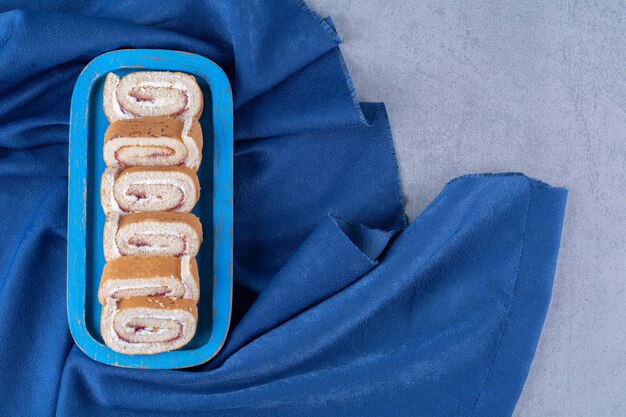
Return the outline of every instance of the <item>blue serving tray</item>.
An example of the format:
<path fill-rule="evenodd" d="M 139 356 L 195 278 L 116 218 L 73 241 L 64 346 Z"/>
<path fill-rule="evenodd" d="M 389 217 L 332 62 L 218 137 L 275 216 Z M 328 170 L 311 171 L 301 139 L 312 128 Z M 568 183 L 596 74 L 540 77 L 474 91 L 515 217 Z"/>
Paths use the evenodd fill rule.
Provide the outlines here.
<path fill-rule="evenodd" d="M 69 328 L 76 344 L 83 352 L 96 361 L 120 367 L 166 369 L 190 367 L 204 363 L 214 357 L 224 344 L 229 327 L 232 303 L 233 154 L 233 113 L 232 92 L 228 79 L 220 67 L 208 59 L 197 55 L 178 51 L 140 49 L 114 51 L 101 55 L 90 62 L 80 75 L 74 89 L 71 104 L 69 163 L 67 298 Z M 204 239 L 197 257 L 199 269 L 201 298 L 198 307 L 198 327 L 195 337 L 180 350 L 152 355 L 127 355 L 115 352 L 104 344 L 100 332 L 100 320 L 101 306 L 96 298 L 102 270 L 105 263 L 102 242 L 105 215 L 100 205 L 100 179 L 105 166 L 102 155 L 104 134 L 109 124 L 102 107 L 104 79 L 109 71 L 121 76 L 131 72 L 150 70 L 185 72 L 195 77 L 204 95 L 204 110 L 200 120 L 204 139 L 202 163 L 198 172 L 201 188 L 200 199 L 192 212 L 200 218 L 203 228 Z"/>

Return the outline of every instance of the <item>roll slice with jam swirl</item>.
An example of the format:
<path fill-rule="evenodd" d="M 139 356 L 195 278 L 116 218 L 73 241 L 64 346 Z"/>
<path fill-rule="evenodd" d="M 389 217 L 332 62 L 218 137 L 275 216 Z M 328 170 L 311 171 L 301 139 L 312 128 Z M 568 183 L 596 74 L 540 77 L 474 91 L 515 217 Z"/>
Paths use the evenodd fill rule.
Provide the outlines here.
<path fill-rule="evenodd" d="M 111 168 L 122 168 L 137 166 L 184 166 L 196 172 L 201 162 L 202 146 L 202 131 L 198 122 L 194 119 L 188 122 L 191 126 L 186 130 L 186 122 L 166 117 L 147 117 L 113 122 L 107 129 L 104 139 L 103 157 L 107 166 Z"/>
<path fill-rule="evenodd" d="M 114 211 L 122 213 L 154 211 L 166 211 L 187 212 L 193 209 L 199 197 L 200 187 L 197 176 L 191 169 L 184 167 L 131 167 L 123 170 L 115 168 L 107 168 L 102 175 L 101 184 L 101 202 L 103 210 L 107 213 Z"/>
<path fill-rule="evenodd" d="M 137 354 L 154 354 L 179 349 L 188 343 L 196 333 L 198 314 L 196 302 L 188 299 L 164 297 L 133 297 L 119 300 L 112 298 L 107 298 L 102 309 L 101 322 L 101 334 L 106 345 L 116 352 L 132 355 Z"/>
<path fill-rule="evenodd" d="M 123 256 L 196 256 L 202 241 L 202 226 L 198 218 L 191 213 L 159 212 L 133 213 L 122 215 L 116 212 L 107 214 L 103 237 L 104 256 L 107 261 Z"/>
<path fill-rule="evenodd" d="M 195 78 L 191 75 L 180 72 L 154 71 L 138 71 L 120 77 L 113 73 L 109 73 L 106 77 L 103 94 L 103 106 L 105 114 L 110 122 L 139 117 L 155 117 L 164 116 L 185 119 L 199 118 L 203 109 L 203 98 L 201 90 Z"/>
<path fill-rule="evenodd" d="M 199 284 L 198 269 L 195 257 L 185 256 L 179 258 L 171 256 L 124 256 L 116 258 L 105 264 L 100 283 L 98 294 L 98 300 L 102 305 L 108 297 L 119 299 L 139 296 L 172 297 L 189 299 L 199 301 Z"/>

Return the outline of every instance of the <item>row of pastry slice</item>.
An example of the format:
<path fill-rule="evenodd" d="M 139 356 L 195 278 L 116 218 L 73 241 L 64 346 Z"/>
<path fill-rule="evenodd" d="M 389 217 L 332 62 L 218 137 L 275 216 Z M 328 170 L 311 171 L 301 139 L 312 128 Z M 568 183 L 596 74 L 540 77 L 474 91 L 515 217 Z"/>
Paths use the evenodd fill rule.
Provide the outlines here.
<path fill-rule="evenodd" d="M 104 110 L 111 123 L 104 137 L 103 156 L 107 167 L 102 176 L 101 187 L 101 204 L 107 216 L 103 240 L 106 264 L 103 270 L 98 296 L 102 305 L 101 332 L 104 342 L 115 351 L 127 354 L 152 354 L 177 349 L 188 343 L 195 335 L 199 294 L 198 270 L 195 258 L 202 241 L 202 228 L 199 219 L 189 212 L 199 199 L 200 187 L 196 172 L 200 166 L 202 149 L 202 132 L 198 119 L 203 109 L 203 99 L 198 85 L 193 77 L 182 73 L 158 72 L 133 72 L 121 78 L 112 73 L 107 76 L 104 89 Z"/>

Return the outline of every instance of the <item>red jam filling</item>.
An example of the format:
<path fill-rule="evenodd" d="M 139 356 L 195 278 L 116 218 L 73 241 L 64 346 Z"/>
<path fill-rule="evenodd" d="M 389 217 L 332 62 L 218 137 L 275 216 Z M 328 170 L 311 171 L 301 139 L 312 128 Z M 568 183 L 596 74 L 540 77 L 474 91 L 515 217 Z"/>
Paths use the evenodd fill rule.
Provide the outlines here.
<path fill-rule="evenodd" d="M 138 103 L 147 102 L 153 103 L 156 101 L 153 96 L 143 95 L 139 92 L 137 92 L 132 90 L 128 92 L 128 96 L 130 97 Z M 170 116 L 179 116 L 183 114 L 188 108 L 188 99 L 189 101 L 188 95 L 186 91 L 181 91 L 180 93 L 184 98 L 184 105 L 182 109 L 175 113 Z M 137 115 L 126 109 L 120 104 L 120 108 L 123 113 L 129 113 Z M 169 89 L 175 89 L 171 88 L 165 87 Z"/>
<path fill-rule="evenodd" d="M 130 93 L 129 91 L 129 96 L 133 98 L 136 102 L 147 102 L 154 103 L 155 100 L 151 97 L 147 96 L 142 96 L 141 94 L 137 93 L 131 91 Z"/>
<path fill-rule="evenodd" d="M 182 337 L 183 329 L 182 324 L 178 322 L 178 330 L 177 334 L 173 337 L 172 338 L 160 341 L 161 343 L 165 343 L 174 341 Z M 142 330 L 145 330 L 146 326 L 132 326 L 133 330 L 135 334 Z M 128 339 L 116 332 L 117 336 L 121 339 L 129 343 L 140 343 Z"/>
<path fill-rule="evenodd" d="M 152 244 L 141 239 L 136 238 L 132 236 L 128 241 L 128 245 L 133 246 L 139 248 L 149 246 L 153 245 Z M 182 242 L 182 249 L 179 253 L 172 255 L 178 257 L 184 256 L 187 253 L 188 249 L 187 239 L 186 235 L 179 235 Z M 121 254 L 126 255 L 126 252 Z M 172 291 L 168 290 L 168 293 Z M 155 296 L 159 296 L 156 293 Z"/>
<path fill-rule="evenodd" d="M 151 246 L 151 244 L 150 243 L 139 239 L 134 238 L 130 238 L 132 239 L 129 239 L 128 244 L 136 247 L 140 247 Z"/>
<path fill-rule="evenodd" d="M 141 200 L 149 198 L 145 192 L 136 191 L 134 192 L 128 192 L 128 195 L 131 196 L 135 197 L 137 200 Z"/>
<path fill-rule="evenodd" d="M 172 148 L 164 146 L 160 146 L 157 148 L 161 149 L 153 152 L 144 156 L 145 158 L 152 159 L 171 156 L 177 152 Z M 127 167 L 127 160 L 122 160 L 119 155 L 120 150 L 128 146 L 125 146 L 120 148 L 115 152 L 114 156 L 116 161 L 117 161 L 120 168 L 123 169 Z M 132 148 L 142 148 L 148 146 L 134 145 L 133 144 Z M 155 147 L 154 145 L 149 147 Z"/>

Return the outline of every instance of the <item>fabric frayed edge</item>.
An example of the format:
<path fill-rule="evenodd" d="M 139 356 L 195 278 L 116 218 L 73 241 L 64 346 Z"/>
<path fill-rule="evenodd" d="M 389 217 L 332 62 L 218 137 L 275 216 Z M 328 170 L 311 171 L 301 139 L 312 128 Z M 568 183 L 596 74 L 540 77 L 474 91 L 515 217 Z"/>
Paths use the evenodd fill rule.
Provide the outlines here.
<path fill-rule="evenodd" d="M 388 143 L 392 156 L 395 176 L 396 190 L 399 202 L 399 210 L 401 214 L 401 222 L 404 229 L 408 226 L 408 219 L 404 209 L 406 201 L 402 191 L 400 172 L 388 116 L 384 103 L 380 103 L 375 113 L 367 118 L 358 97 L 353 81 L 340 48 L 337 46 L 336 51 L 336 55 L 342 71 L 346 85 L 359 121 L 367 127 L 371 127 L 378 118 L 378 114 L 382 107 L 385 127 Z M 326 20 L 321 18 L 319 14 L 306 4 L 305 0 L 296 0 L 307 14 L 312 18 L 338 43 L 344 42 L 340 37 L 330 17 Z"/>
<path fill-rule="evenodd" d="M 569 191 L 566 187 L 557 186 L 553 186 L 545 182 L 535 178 L 529 176 L 521 172 L 503 172 L 501 173 L 475 173 L 465 174 L 457 177 L 449 181 L 446 185 L 449 185 L 461 180 L 465 179 L 478 178 L 487 178 L 494 177 L 492 178 L 503 177 L 522 177 L 540 187 L 546 188 Z"/>
<path fill-rule="evenodd" d="M 337 56 L 344 78 L 347 87 L 353 103 L 354 108 L 357 114 L 359 121 L 366 126 L 371 126 L 371 121 L 366 118 L 360 103 L 358 99 L 357 93 L 351 76 L 348 70 L 345 60 L 341 51 L 339 47 L 337 47 Z"/>
<path fill-rule="evenodd" d="M 370 127 L 370 123 L 365 116 L 358 99 L 357 94 L 351 75 L 350 75 L 343 55 L 339 47 L 337 47 L 337 57 L 339 61 L 346 84 L 359 120 L 362 124 Z M 296 0 L 307 14 L 315 20 L 322 28 L 326 32 L 330 35 L 331 39 L 340 44 L 344 42 L 339 35 L 333 22 L 331 17 L 323 18 L 314 10 L 303 0 Z"/>
<path fill-rule="evenodd" d="M 323 30 L 329 35 L 331 39 L 338 43 L 342 43 L 343 41 L 338 34 L 335 28 L 332 26 L 324 19 L 303 0 L 295 0 L 305 12 L 318 23 Z"/>
<path fill-rule="evenodd" d="M 405 229 L 409 224 L 405 209 L 406 200 L 402 190 L 401 180 L 398 161 L 393 140 L 388 114 L 384 103 L 379 103 L 382 108 L 384 126 L 386 133 L 388 145 L 389 146 L 393 162 L 395 177 L 396 192 L 398 200 L 399 208 L 401 215 L 402 228 Z"/>

